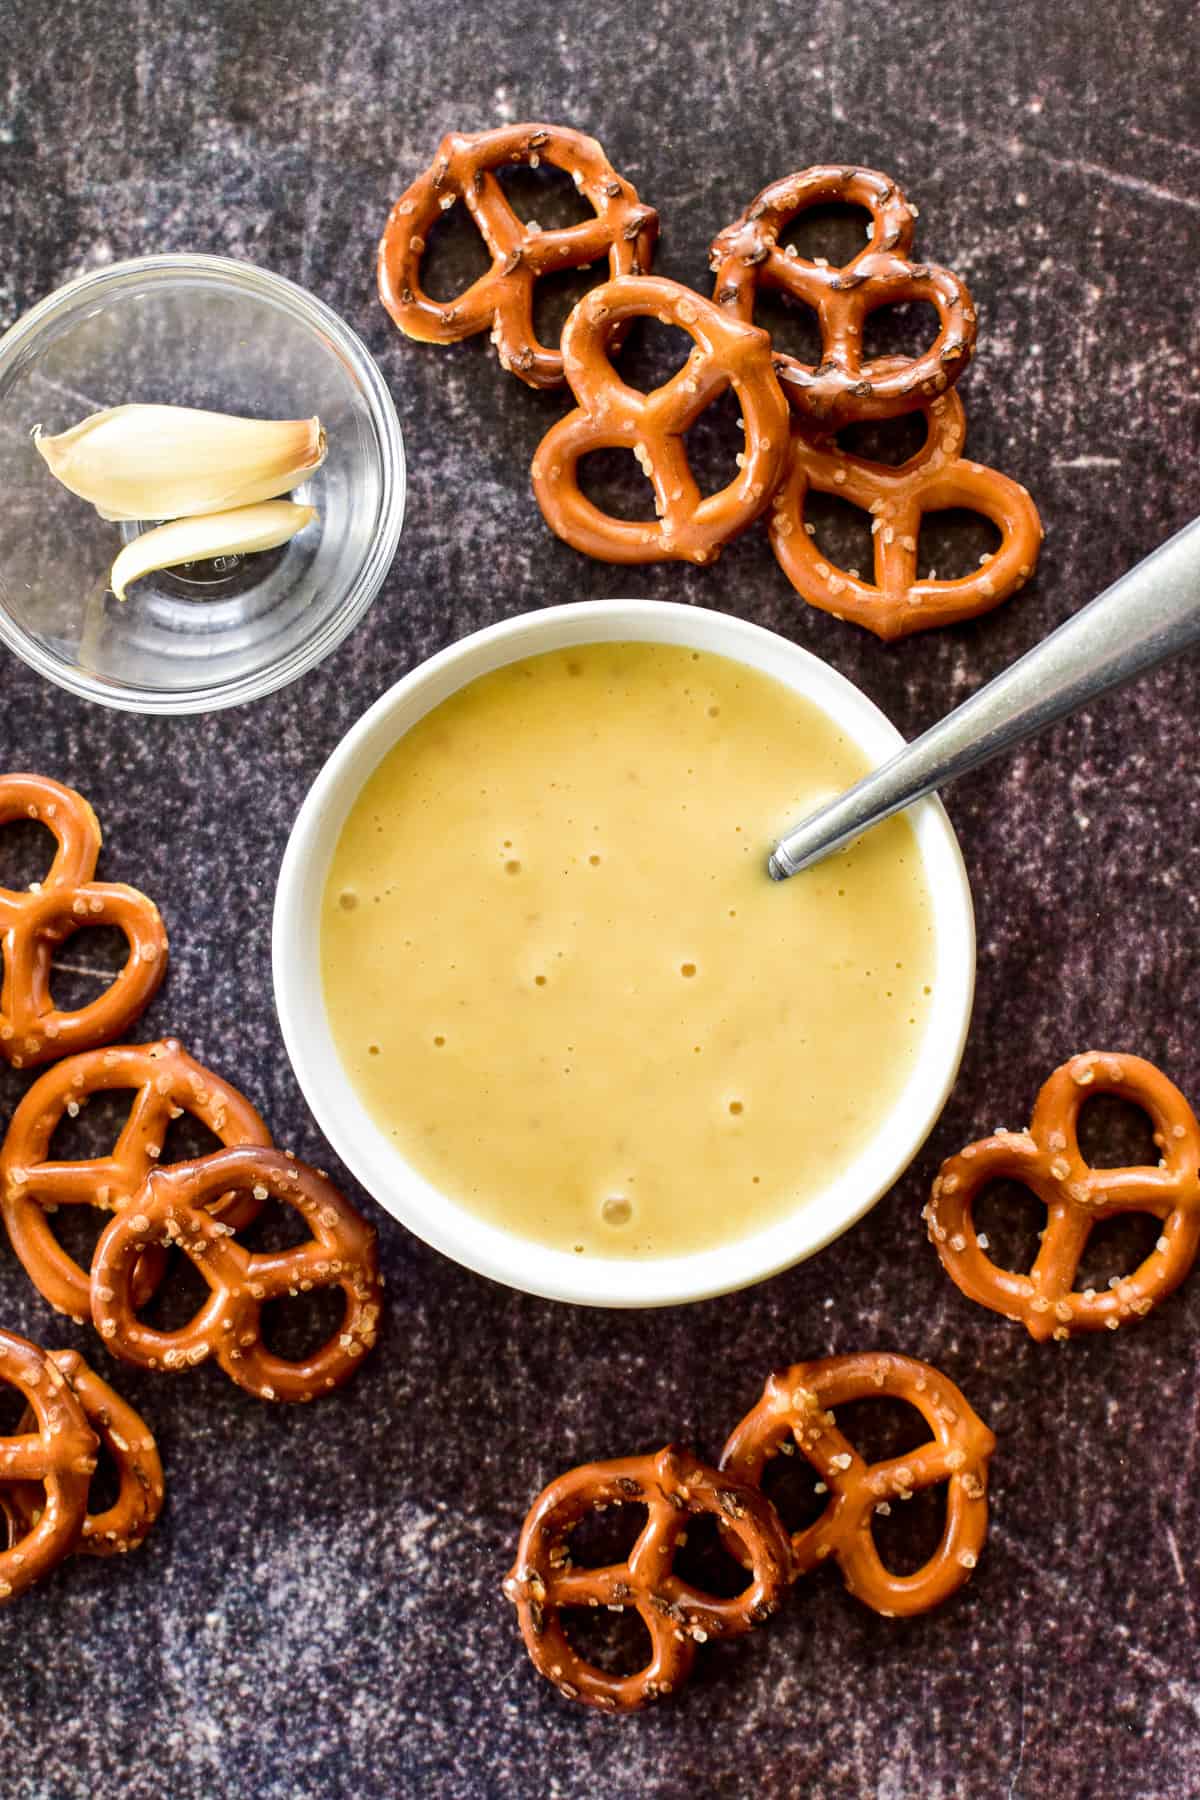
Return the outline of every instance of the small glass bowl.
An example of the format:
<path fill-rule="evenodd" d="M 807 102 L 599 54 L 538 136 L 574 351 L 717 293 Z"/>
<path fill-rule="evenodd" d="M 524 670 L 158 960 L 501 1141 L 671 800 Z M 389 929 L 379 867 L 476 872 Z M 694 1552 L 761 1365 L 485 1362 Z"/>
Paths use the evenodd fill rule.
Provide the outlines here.
<path fill-rule="evenodd" d="M 284 278 L 227 258 L 163 253 L 87 273 L 40 302 L 0 339 L 0 639 L 33 669 L 79 696 L 124 710 L 172 714 L 214 710 L 264 696 L 314 667 L 345 637 L 375 597 L 395 554 L 404 514 L 405 466 L 400 429 L 387 387 L 361 341 L 327 306 Z M 276 420 L 319 415 L 328 437 L 328 459 L 292 496 L 317 508 L 318 518 L 282 549 L 155 573 L 136 583 L 122 604 L 108 590 L 109 570 L 123 542 L 158 521 L 110 524 L 53 478 L 30 437 L 35 424 L 54 435 L 101 408 L 128 402 L 174 404 Z"/>

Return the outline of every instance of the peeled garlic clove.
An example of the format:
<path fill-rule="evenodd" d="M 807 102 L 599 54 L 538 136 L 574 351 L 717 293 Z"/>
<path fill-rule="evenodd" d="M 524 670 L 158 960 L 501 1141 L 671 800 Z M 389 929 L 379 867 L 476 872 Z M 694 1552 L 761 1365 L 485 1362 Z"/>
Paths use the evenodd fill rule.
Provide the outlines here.
<path fill-rule="evenodd" d="M 287 542 L 317 516 L 316 508 L 275 500 L 199 517 L 177 519 L 139 535 L 122 549 L 111 568 L 110 585 L 118 601 L 124 601 L 128 585 L 150 572 L 197 560 L 269 550 Z"/>
<path fill-rule="evenodd" d="M 193 517 L 245 506 L 291 491 L 322 465 L 326 452 L 325 435 L 317 418 L 289 421 L 262 421 L 182 407 L 132 404 L 101 410 L 60 435 L 47 437 L 35 426 L 34 443 L 53 474 L 68 490 L 93 503 L 102 517 L 117 520 Z"/>

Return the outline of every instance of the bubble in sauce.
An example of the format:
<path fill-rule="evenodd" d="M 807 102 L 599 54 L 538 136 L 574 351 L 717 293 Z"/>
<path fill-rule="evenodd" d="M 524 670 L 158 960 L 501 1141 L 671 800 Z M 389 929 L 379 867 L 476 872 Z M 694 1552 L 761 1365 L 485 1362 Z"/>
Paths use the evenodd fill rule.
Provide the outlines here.
<path fill-rule="evenodd" d="M 630 1222 L 633 1212 L 632 1202 L 628 1197 L 621 1195 L 614 1195 L 606 1198 L 601 1206 L 601 1216 L 606 1224 L 616 1227 L 624 1226 Z"/>

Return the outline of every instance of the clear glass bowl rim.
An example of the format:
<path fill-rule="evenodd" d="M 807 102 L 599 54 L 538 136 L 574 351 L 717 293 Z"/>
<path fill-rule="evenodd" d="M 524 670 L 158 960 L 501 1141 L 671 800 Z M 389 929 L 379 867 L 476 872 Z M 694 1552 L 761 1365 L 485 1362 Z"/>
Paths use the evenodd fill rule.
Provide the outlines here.
<path fill-rule="evenodd" d="M 329 306 L 291 280 L 239 259 L 189 252 L 147 254 L 84 273 L 38 301 L 0 337 L 0 375 L 50 325 L 88 300 L 145 280 L 161 281 L 184 275 L 236 286 L 249 296 L 278 304 L 333 343 L 364 389 L 381 454 L 381 495 L 378 524 L 368 553 L 349 592 L 314 637 L 257 672 L 223 683 L 168 693 L 134 686 L 115 690 L 53 654 L 0 609 L 0 641 L 37 673 L 77 696 L 117 710 L 169 716 L 213 711 L 255 700 L 284 687 L 319 664 L 350 632 L 377 594 L 395 555 L 406 510 L 406 468 L 402 436 L 392 397 L 375 362 L 360 338 Z"/>

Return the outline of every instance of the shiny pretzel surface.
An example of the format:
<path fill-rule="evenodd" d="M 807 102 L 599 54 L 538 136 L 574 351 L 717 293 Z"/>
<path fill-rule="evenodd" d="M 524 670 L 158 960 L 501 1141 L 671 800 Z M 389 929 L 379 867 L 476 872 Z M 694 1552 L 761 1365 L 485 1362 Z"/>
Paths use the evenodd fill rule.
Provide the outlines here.
<path fill-rule="evenodd" d="M 605 561 L 632 563 L 679 560 L 701 563 L 714 560 L 725 542 L 749 526 L 766 508 L 785 467 L 790 415 L 772 367 L 768 334 L 723 312 L 711 302 L 676 283 L 658 277 L 624 277 L 594 290 L 572 311 L 562 337 L 564 364 L 578 408 L 552 427 L 538 447 L 532 466 L 534 493 L 549 527 L 574 548 Z M 609 354 L 613 329 L 647 315 L 686 331 L 695 345 L 686 363 L 663 385 L 647 393 L 630 387 L 615 370 Z M 689 465 L 684 437 L 703 411 L 732 387 L 739 403 L 746 446 L 736 478 L 718 491 L 703 496 Z M 606 514 L 581 492 L 578 475 L 579 460 L 593 450 L 616 447 L 631 450 L 654 488 L 656 518 L 641 523 Z"/>
<path fill-rule="evenodd" d="M 816 166 L 789 176 L 762 190 L 736 220 L 717 235 L 710 249 L 716 303 L 749 322 L 753 317 L 758 286 L 766 284 L 814 308 L 821 332 L 822 358 L 816 367 L 777 352 L 775 366 L 791 406 L 807 421 L 830 428 L 856 420 L 896 417 L 946 390 L 967 367 L 976 337 L 976 312 L 965 284 L 949 270 L 911 260 L 916 212 L 890 177 L 864 167 Z M 865 248 L 841 267 L 802 258 L 780 247 L 779 237 L 797 216 L 812 207 L 837 202 L 860 206 L 871 215 L 871 233 Z M 868 315 L 878 307 L 905 301 L 928 301 L 938 313 L 939 329 L 930 348 L 914 359 L 864 359 L 863 332 Z"/>
<path fill-rule="evenodd" d="M 563 385 L 563 358 L 558 348 L 542 344 L 534 333 L 534 289 L 540 277 L 607 259 L 610 276 L 648 272 L 657 233 L 657 214 L 612 167 L 597 140 L 571 128 L 541 124 L 518 124 L 472 134 L 452 133 L 443 139 L 433 162 L 395 203 L 379 246 L 378 277 L 381 299 L 394 321 L 407 336 L 426 342 L 452 343 L 490 328 L 501 364 L 531 386 L 543 388 Z M 452 302 L 433 301 L 421 286 L 421 265 L 430 229 L 441 214 L 460 202 L 467 207 L 491 258 L 491 268 Z M 542 161 L 570 174 L 597 217 L 565 228 L 546 229 L 518 218 L 495 172 L 520 163 L 536 167 Z"/>
<path fill-rule="evenodd" d="M 24 892 L 0 888 L 0 951 L 3 957 L 3 981 L 0 987 L 0 1054 L 16 1068 L 36 1066 L 117 1039 L 148 1005 L 166 973 L 167 937 L 155 903 L 130 886 L 92 880 L 101 847 L 101 831 L 93 810 L 81 794 L 45 777 L 31 774 L 0 775 L 0 826 L 27 818 L 47 826 L 56 839 L 56 852 L 48 874 Z M 130 951 L 124 966 L 104 992 L 82 1008 L 65 1011 L 55 1006 L 50 989 L 54 951 L 78 930 L 88 926 L 114 926 L 124 934 Z"/>
<path fill-rule="evenodd" d="M 226 1149 L 191 1162 L 155 1169 L 100 1236 L 93 1260 L 91 1286 L 92 1320 L 112 1354 L 142 1367 L 179 1371 L 213 1358 L 238 1385 L 266 1400 L 307 1401 L 346 1382 L 376 1339 L 383 1298 L 375 1232 L 323 1174 L 278 1151 L 262 1148 Z M 138 1260 L 154 1245 L 175 1246 L 190 1259 L 210 1289 L 209 1297 L 187 1326 L 168 1332 L 144 1324 L 136 1315 L 133 1284 Z M 261 1340 L 261 1308 L 273 1300 L 326 1287 L 340 1287 L 346 1303 L 342 1321 L 329 1340 L 299 1360 L 287 1359 L 269 1350 Z M 277 1251 L 251 1252 L 234 1240 L 234 1226 L 213 1215 L 212 1203 L 232 1190 L 264 1203 L 270 1196 L 300 1212 L 312 1235 L 308 1240 Z"/>
<path fill-rule="evenodd" d="M 789 1540 L 773 1508 L 757 1490 L 705 1465 L 680 1447 L 669 1446 L 658 1453 L 581 1466 L 558 1478 L 543 1491 L 525 1519 L 514 1566 L 503 1590 L 516 1607 L 525 1645 L 535 1666 L 567 1698 L 610 1711 L 635 1709 L 678 1690 L 690 1674 L 698 1645 L 711 1638 L 741 1635 L 771 1615 L 786 1590 L 789 1572 Z M 621 1677 L 588 1661 L 573 1648 L 560 1615 L 568 1608 L 635 1608 L 651 1638 L 652 1654 L 645 1667 Z M 713 1514 L 751 1572 L 747 1588 L 734 1598 L 722 1598 L 695 1588 L 674 1573 L 674 1557 L 692 1517 Z M 573 1567 L 568 1534 L 591 1510 L 626 1504 L 645 1505 L 648 1520 L 624 1562 L 604 1567 Z"/>
<path fill-rule="evenodd" d="M 96 1466 L 98 1441 L 85 1416 L 84 1410 L 65 1374 L 41 1349 L 12 1333 L 0 1329 L 0 1381 L 16 1389 L 26 1401 L 28 1412 L 13 1434 L 0 1437 L 0 1497 L 10 1483 L 35 1483 L 40 1497 L 36 1520 L 18 1519 L 6 1500 L 3 1505 L 8 1524 L 8 1547 L 0 1552 L 0 1603 L 16 1597 L 53 1569 L 77 1545 L 86 1513 L 89 1483 Z"/>
<path fill-rule="evenodd" d="M 176 1038 L 148 1044 L 114 1046 L 65 1059 L 43 1073 L 23 1097 L 0 1148 L 0 1208 L 14 1251 L 40 1292 L 54 1306 L 82 1322 L 91 1316 L 90 1275 L 65 1250 L 54 1232 L 53 1215 L 59 1207 L 87 1205 L 108 1213 L 127 1205 L 159 1162 L 171 1122 L 186 1113 L 198 1119 L 228 1146 L 271 1144 L 270 1132 L 254 1107 L 236 1088 L 194 1060 Z M 75 1116 L 97 1093 L 131 1091 L 131 1111 L 109 1155 L 79 1160 L 58 1160 L 49 1155 L 54 1132 L 65 1115 Z M 134 1277 L 133 1300 L 140 1307 L 153 1293 L 166 1261 L 162 1248 L 152 1247 L 142 1259 Z M 216 1215 L 239 1227 L 250 1222 L 258 1209 L 252 1195 L 225 1195 L 216 1206 Z"/>
<path fill-rule="evenodd" d="M 1200 1247 L 1200 1124 L 1183 1094 L 1158 1068 L 1137 1056 L 1091 1051 L 1070 1059 L 1052 1074 L 1039 1093 L 1028 1131 L 999 1133 L 968 1146 L 943 1163 L 924 1214 L 931 1239 L 947 1272 L 968 1297 L 1022 1324 L 1036 1341 L 1063 1341 L 1080 1332 L 1117 1329 L 1146 1315 L 1186 1279 Z M 1047 1223 L 1029 1274 L 1001 1267 L 991 1260 L 975 1226 L 973 1208 L 985 1187 L 996 1181 L 1013 1181 L 1030 1190 L 1047 1209 Z M 1093 1167 L 1085 1161 L 1078 1142 L 1079 1115 L 1088 1098 L 1106 1092 L 1141 1107 L 1151 1119 L 1160 1156 L 1159 1166 Z M 1075 1286 L 1090 1233 L 1098 1222 L 1128 1211 L 1146 1212 L 1163 1222 L 1156 1248 L 1135 1270 L 1100 1289 Z"/>
<path fill-rule="evenodd" d="M 844 451 L 833 436 L 818 437 L 798 424 L 793 427 L 786 473 L 772 503 L 768 529 L 776 558 L 794 589 L 811 605 L 858 624 L 887 640 L 973 617 L 996 607 L 1026 583 L 1036 566 L 1042 538 L 1041 520 L 1027 489 L 999 471 L 974 462 L 963 455 L 967 421 L 958 394 L 950 391 L 920 405 L 928 433 L 922 447 L 901 465 L 884 464 Z M 1000 532 L 1000 546 L 967 575 L 949 579 L 918 575 L 918 544 L 923 516 L 953 507 L 987 516 Z M 812 491 L 840 497 L 871 514 L 873 581 L 859 570 L 839 567 L 824 555 L 807 528 L 806 501 Z"/>
<path fill-rule="evenodd" d="M 102 1556 L 126 1553 L 142 1544 L 161 1512 L 165 1493 L 163 1469 L 154 1438 L 143 1418 L 73 1350 L 48 1351 L 48 1359 L 62 1372 L 82 1409 L 87 1422 L 111 1457 L 118 1476 L 118 1493 L 111 1505 L 99 1513 L 85 1512 L 73 1552 Z M 42 1488 L 33 1482 L 0 1483 L 0 1501 L 18 1537 L 32 1528 L 44 1503 Z M 36 1421 L 29 1408 L 18 1429 L 29 1431 Z"/>
<path fill-rule="evenodd" d="M 725 1446 L 720 1464 L 739 1479 L 757 1488 L 769 1461 L 781 1453 L 800 1454 L 818 1474 L 831 1496 L 819 1519 L 792 1536 L 793 1575 L 805 1574 L 830 1556 L 837 1560 L 849 1592 L 883 1616 L 907 1616 L 926 1611 L 951 1595 L 970 1577 L 987 1532 L 987 1465 L 996 1440 L 954 1384 L 932 1367 L 908 1357 L 884 1352 L 864 1352 L 800 1364 L 771 1375 L 759 1403 L 738 1425 Z M 912 1575 L 896 1575 L 883 1564 L 871 1531 L 875 1511 L 909 1499 L 917 1490 L 947 1483 L 946 1521 L 939 1546 L 927 1563 Z M 914 1407 L 928 1424 L 933 1439 L 904 1454 L 876 1464 L 867 1463 L 837 1425 L 836 1408 L 849 1402 L 882 1397 L 898 1398 Z"/>

